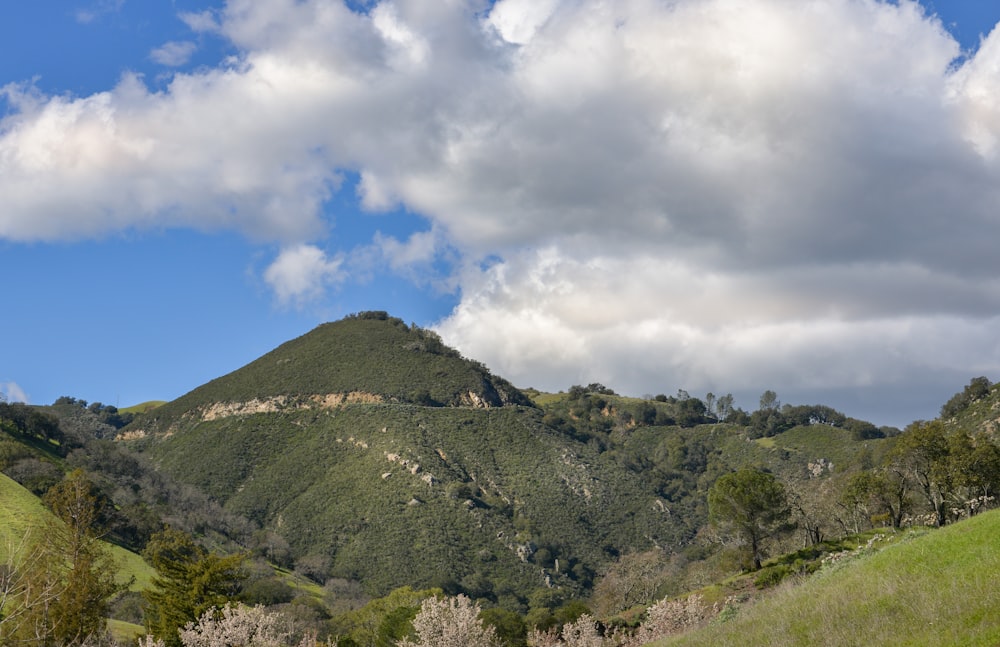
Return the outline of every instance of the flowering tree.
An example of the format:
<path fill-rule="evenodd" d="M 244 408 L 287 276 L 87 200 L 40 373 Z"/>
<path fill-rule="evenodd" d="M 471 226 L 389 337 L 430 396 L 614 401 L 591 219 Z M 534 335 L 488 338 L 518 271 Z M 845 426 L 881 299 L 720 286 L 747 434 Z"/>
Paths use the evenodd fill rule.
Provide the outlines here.
<path fill-rule="evenodd" d="M 527 642 L 530 647 L 601 647 L 607 643 L 612 646 L 616 641 L 605 641 L 598 630 L 594 618 L 588 614 L 584 614 L 575 621 L 562 626 L 561 634 L 554 628 L 544 631 L 536 629 L 530 633 Z"/>
<path fill-rule="evenodd" d="M 252 607 L 241 604 L 228 604 L 221 609 L 210 609 L 203 614 L 197 623 L 188 623 L 184 628 L 179 630 L 179 638 L 183 647 L 288 647 L 294 644 L 285 618 L 280 614 L 268 611 L 261 605 Z M 138 642 L 140 647 L 164 647 L 163 641 L 147 636 Z M 316 647 L 315 637 L 307 636 L 300 641 L 297 647 Z"/>
<path fill-rule="evenodd" d="M 407 639 L 397 643 L 398 647 L 501 647 L 493 627 L 484 627 L 479 619 L 480 607 L 463 594 L 452 598 L 426 598 L 421 605 L 421 609 L 413 621 L 413 626 L 418 638 L 418 642 L 412 642 Z"/>

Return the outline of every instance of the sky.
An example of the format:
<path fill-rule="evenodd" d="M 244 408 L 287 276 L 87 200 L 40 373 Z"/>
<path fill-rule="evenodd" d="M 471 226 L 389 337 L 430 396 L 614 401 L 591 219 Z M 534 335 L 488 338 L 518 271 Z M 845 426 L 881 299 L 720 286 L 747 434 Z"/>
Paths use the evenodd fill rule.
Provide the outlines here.
<path fill-rule="evenodd" d="M 597 381 L 625 395 L 733 393 L 736 405 L 752 412 L 766 389 L 790 404 L 824 404 L 882 426 L 933 418 L 945 401 L 977 375 L 1000 380 L 1000 34 L 1000 3 L 989 0 L 811 0 L 228 0 L 0 0 L 0 394 L 43 405 L 65 395 L 122 407 L 153 399 L 171 400 L 326 322 L 363 310 L 380 310 L 440 333 L 445 342 L 522 387 L 554 391 Z"/>

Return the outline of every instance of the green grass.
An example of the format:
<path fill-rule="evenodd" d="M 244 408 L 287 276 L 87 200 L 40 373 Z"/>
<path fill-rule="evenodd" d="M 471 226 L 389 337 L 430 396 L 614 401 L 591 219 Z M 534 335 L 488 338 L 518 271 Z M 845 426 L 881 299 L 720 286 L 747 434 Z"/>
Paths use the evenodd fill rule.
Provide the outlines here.
<path fill-rule="evenodd" d="M 838 645 L 896 645 L 900 646 L 943 645 L 991 646 L 1000 643 L 1000 615 L 996 611 L 1000 602 L 1000 551 L 996 542 L 1000 534 L 1000 511 L 994 511 L 954 525 L 905 540 L 812 576 L 799 585 L 784 585 L 758 603 L 740 610 L 735 619 L 681 636 L 654 643 L 658 647 L 708 645 Z"/>
<path fill-rule="evenodd" d="M 137 414 L 146 413 L 160 407 L 167 403 L 167 401 L 157 400 L 151 400 L 128 407 L 120 409 L 120 412 Z"/>
<path fill-rule="evenodd" d="M 21 537 L 30 530 L 42 528 L 51 518 L 51 514 L 36 496 L 5 475 L 0 474 L 0 559 L 7 559 L 8 546 L 16 546 Z M 129 590 L 138 591 L 149 587 L 154 571 L 140 556 L 119 546 L 107 544 L 113 558 L 119 566 L 118 581 L 123 583 L 135 578 Z"/>
<path fill-rule="evenodd" d="M 135 644 L 138 638 L 146 633 L 144 626 L 118 620 L 112 619 L 108 621 L 108 628 L 113 637 L 122 644 Z"/>
<path fill-rule="evenodd" d="M 7 476 L 0 473 L 0 558 L 6 558 L 8 549 L 12 543 L 16 544 L 28 529 L 35 526 L 39 526 L 49 513 L 37 497 Z"/>

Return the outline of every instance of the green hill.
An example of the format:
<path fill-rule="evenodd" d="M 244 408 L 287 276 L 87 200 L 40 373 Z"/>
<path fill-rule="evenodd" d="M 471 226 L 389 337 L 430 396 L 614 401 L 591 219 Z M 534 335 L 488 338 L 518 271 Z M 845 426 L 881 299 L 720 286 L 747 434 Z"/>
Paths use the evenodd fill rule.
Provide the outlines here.
<path fill-rule="evenodd" d="M 995 612 L 1000 601 L 996 584 L 1000 574 L 1000 552 L 997 548 L 997 538 L 1000 534 L 1000 511 L 992 511 L 938 530 L 917 532 L 901 541 L 833 568 L 827 568 L 798 586 L 788 586 L 742 610 L 734 618 L 679 637 L 655 643 L 656 647 L 710 645 L 780 645 L 784 646 L 849 645 L 944 645 L 983 646 L 1000 644 L 1000 616 Z"/>
<path fill-rule="evenodd" d="M 372 594 L 404 585 L 457 587 L 480 597 L 525 599 L 532 590 L 554 584 L 584 592 L 608 563 L 620 554 L 687 541 L 691 530 L 672 518 L 666 505 L 640 478 L 594 447 L 543 424 L 543 413 L 510 384 L 445 346 L 432 334 L 376 312 L 326 324 L 247 365 L 145 415 L 124 429 L 122 436 L 147 453 L 162 471 L 211 495 L 228 510 L 246 516 L 288 541 L 294 560 L 329 561 L 328 575 L 361 581 Z"/>
<path fill-rule="evenodd" d="M 360 581 L 374 595 L 399 586 L 438 586 L 517 606 L 539 587 L 562 586 L 577 595 L 589 593 L 594 582 L 620 556 L 659 547 L 668 555 L 690 545 L 707 521 L 705 494 L 717 476 L 746 465 L 763 466 L 802 484 L 803 498 L 830 499 L 824 485 L 873 461 L 884 451 L 885 439 L 859 441 L 843 426 L 801 423 L 833 411 L 819 406 L 791 409 L 774 436 L 759 437 L 746 413 L 742 424 L 720 423 L 698 398 L 627 399 L 596 383 L 555 395 L 530 391 L 533 401 L 506 381 L 440 343 L 436 335 L 381 313 L 365 313 L 321 326 L 246 365 L 136 419 L 120 435 L 172 478 L 194 486 L 234 512 L 281 536 L 289 544 L 292 563 L 326 564 L 322 575 Z"/>

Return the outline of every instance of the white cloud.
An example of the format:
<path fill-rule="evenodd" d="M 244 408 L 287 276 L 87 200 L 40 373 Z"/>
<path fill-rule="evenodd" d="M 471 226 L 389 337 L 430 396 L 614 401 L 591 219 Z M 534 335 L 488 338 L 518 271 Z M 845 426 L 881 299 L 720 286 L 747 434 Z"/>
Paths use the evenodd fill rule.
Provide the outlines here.
<path fill-rule="evenodd" d="M 70 239 L 147 226 L 237 230 L 286 247 L 265 277 L 285 303 L 313 297 L 345 269 L 312 244 L 330 234 L 321 210 L 345 169 L 360 174 L 360 204 L 375 211 L 401 207 L 428 217 L 433 233 L 402 241 L 382 236 L 371 247 L 400 271 L 412 271 L 446 248 L 461 255 L 460 306 L 441 326 L 448 340 L 519 382 L 571 384 L 571 374 L 645 392 L 658 369 L 669 372 L 681 387 L 770 382 L 858 390 L 870 383 L 906 384 L 919 369 L 953 380 L 955 358 L 978 362 L 982 372 L 1000 369 L 1000 353 L 985 335 L 1000 313 L 997 206 L 1000 202 L 1000 32 L 991 33 L 972 57 L 962 62 L 958 45 L 916 2 L 743 0 L 569 0 L 478 2 L 385 1 L 364 14 L 321 0 L 230 0 L 219 13 L 185 15 L 189 27 L 227 37 L 242 53 L 237 61 L 214 70 L 176 76 L 165 92 L 151 93 L 134 77 L 91 97 L 44 96 L 20 85 L 3 89 L 15 109 L 0 125 L 0 237 L 12 240 Z M 966 332 L 931 343 L 950 326 Z"/>
<path fill-rule="evenodd" d="M 82 24 L 88 24 L 98 19 L 103 15 L 120 11 L 124 4 L 125 0 L 97 0 L 86 7 L 78 8 L 75 13 L 76 20 Z"/>
<path fill-rule="evenodd" d="M 506 42 L 522 45 L 529 42 L 537 31 L 551 16 L 558 4 L 558 0 L 501 0 L 494 5 L 486 21 Z"/>
<path fill-rule="evenodd" d="M 321 297 L 328 287 L 342 280 L 341 259 L 329 259 L 321 249 L 312 245 L 298 245 L 282 250 L 277 258 L 264 272 L 264 279 L 272 289 L 282 305 L 293 305 L 300 306 Z"/>
<path fill-rule="evenodd" d="M 29 401 L 27 393 L 16 383 L 12 381 L 5 382 L 0 382 L 0 393 L 7 402 L 21 402 L 28 403 Z"/>
<path fill-rule="evenodd" d="M 151 51 L 150 56 L 152 60 L 162 65 L 173 67 L 181 66 L 186 64 L 197 49 L 197 45 L 191 41 L 170 41 Z"/>
<path fill-rule="evenodd" d="M 218 31 L 220 27 L 218 23 L 214 12 L 209 10 L 198 12 L 182 12 L 178 15 L 179 19 L 195 32 L 213 32 Z"/>

